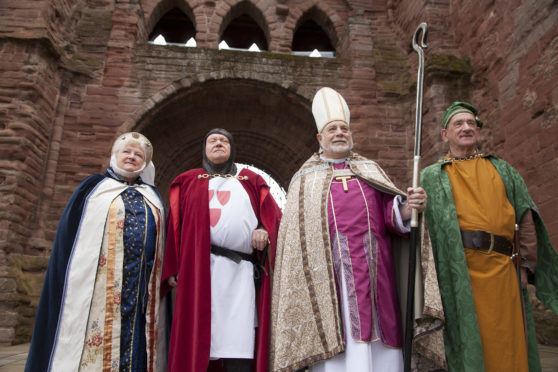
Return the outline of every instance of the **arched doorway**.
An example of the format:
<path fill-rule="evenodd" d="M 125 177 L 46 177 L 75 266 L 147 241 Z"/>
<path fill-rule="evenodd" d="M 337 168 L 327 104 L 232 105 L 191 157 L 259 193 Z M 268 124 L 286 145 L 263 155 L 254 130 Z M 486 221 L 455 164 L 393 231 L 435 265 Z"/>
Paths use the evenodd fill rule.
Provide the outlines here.
<path fill-rule="evenodd" d="M 201 82 L 182 89 L 164 100 L 152 110 L 144 115 L 136 124 L 134 129 L 142 132 L 152 141 L 154 149 L 154 160 L 157 170 L 156 183 L 164 199 L 167 198 L 169 185 L 176 176 L 189 169 L 201 166 L 203 137 L 211 129 L 217 127 L 225 128 L 233 134 L 236 146 L 236 161 L 256 166 L 271 175 L 286 190 L 291 177 L 305 160 L 318 148 L 315 136 L 316 131 L 308 99 L 278 85 L 252 80 L 225 79 Z"/>

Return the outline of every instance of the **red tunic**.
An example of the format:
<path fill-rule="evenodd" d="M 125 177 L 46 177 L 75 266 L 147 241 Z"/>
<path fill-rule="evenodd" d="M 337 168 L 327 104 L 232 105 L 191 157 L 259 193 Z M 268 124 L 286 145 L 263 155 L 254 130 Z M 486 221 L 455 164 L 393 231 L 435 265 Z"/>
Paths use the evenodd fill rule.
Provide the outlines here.
<path fill-rule="evenodd" d="M 168 371 L 206 372 L 209 362 L 211 331 L 210 227 L 208 191 L 209 179 L 198 177 L 207 173 L 202 169 L 193 169 L 178 176 L 171 185 L 169 194 L 170 204 L 167 220 L 167 239 L 162 278 L 161 295 L 166 295 L 170 289 L 166 281 L 171 275 L 178 275 L 178 280 L 170 342 Z M 271 242 L 265 267 L 268 274 L 274 263 L 277 233 L 281 216 L 281 212 L 270 193 L 269 188 L 261 176 L 244 168 L 238 176 L 248 176 L 247 180 L 240 180 L 250 198 L 254 212 L 259 222 L 267 231 Z M 268 371 L 270 304 L 271 283 L 269 275 L 263 277 L 261 285 L 256 295 L 256 304 L 258 316 L 255 351 L 255 371 L 260 372 Z"/>

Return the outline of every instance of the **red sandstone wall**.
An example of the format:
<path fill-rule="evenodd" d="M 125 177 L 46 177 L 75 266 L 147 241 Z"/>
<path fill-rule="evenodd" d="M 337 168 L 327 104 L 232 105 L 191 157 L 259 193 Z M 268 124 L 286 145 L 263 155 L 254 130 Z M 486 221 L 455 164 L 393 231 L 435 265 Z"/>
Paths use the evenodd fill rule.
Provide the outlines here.
<path fill-rule="evenodd" d="M 0 44 L 2 73 L 0 77 L 0 206 L 0 268 L 0 288 L 4 290 L 0 295 L 0 312 L 5 315 L 0 318 L 0 340 L 9 340 L 15 337 L 14 331 L 19 317 L 32 316 L 34 309 L 21 307 L 16 289 L 27 295 L 38 295 L 42 281 L 44 265 L 28 264 L 20 263 L 18 257 L 32 253 L 29 247 L 36 243 L 43 248 L 53 243 L 50 239 L 47 244 L 43 239 L 45 221 L 38 218 L 44 198 L 50 196 L 48 190 L 42 189 L 44 178 L 50 176 L 46 172 L 47 151 L 50 145 L 49 140 L 52 133 L 52 125 L 57 105 L 60 76 L 51 56 L 45 52 L 43 44 L 21 43 L 5 41 Z M 36 285 L 22 286 L 22 275 L 27 275 L 28 280 Z"/>
<path fill-rule="evenodd" d="M 480 107 L 487 125 L 484 147 L 506 158 L 521 171 L 547 223 L 554 245 L 558 247 L 558 219 L 551 211 L 558 194 L 557 104 L 557 4 L 549 1 L 505 2 L 388 0 L 384 1 L 288 0 L 250 2 L 250 11 L 268 30 L 270 53 L 257 54 L 217 51 L 220 29 L 240 1 L 196 1 L 144 0 L 139 2 L 91 1 L 6 1 L 0 3 L 0 199 L 4 208 L 0 225 L 0 311 L 7 314 L 0 322 L 0 343 L 27 340 L 42 276 L 60 214 L 73 189 L 85 176 L 104 170 L 113 138 L 119 132 L 136 129 L 148 133 L 154 144 L 159 173 L 157 180 L 164 195 L 168 184 L 176 174 L 199 164 L 199 139 L 212 123 L 231 124 L 238 133 L 243 149 L 239 154 L 246 160 L 272 170 L 285 186 L 300 162 L 316 149 L 309 104 L 316 89 L 327 84 L 343 93 L 350 106 L 357 151 L 378 161 L 402 188 L 409 182 L 413 140 L 416 69 L 417 57 L 410 47 L 411 35 L 422 20 L 430 24 L 424 98 L 424 166 L 436 160 L 445 150 L 439 139 L 439 123 L 444 108 L 455 99 L 468 99 Z M 328 36 L 337 43 L 338 58 L 332 60 L 291 57 L 289 51 L 297 20 L 313 7 Z M 146 45 L 147 36 L 159 17 L 178 3 L 196 26 L 198 49 Z"/>
<path fill-rule="evenodd" d="M 558 219 L 555 212 L 558 198 L 558 5 L 555 1 L 497 1 L 488 3 L 472 1 L 452 1 L 451 19 L 456 42 L 460 53 L 469 57 L 473 68 L 471 101 L 478 105 L 487 126 L 487 148 L 508 160 L 521 173 L 547 225 L 554 247 L 558 249 Z"/>
<path fill-rule="evenodd" d="M 394 21 L 407 34 L 411 33 L 421 19 L 429 23 L 429 38 L 426 52 L 427 68 L 424 101 L 424 163 L 431 163 L 447 150 L 439 141 L 439 124 L 445 107 L 455 100 L 468 100 L 477 106 L 485 123 L 483 148 L 508 160 L 522 175 L 547 225 L 554 247 L 558 247 L 558 221 L 554 212 L 558 194 L 558 148 L 556 144 L 558 138 L 558 5 L 549 1 L 446 1 L 428 2 L 401 0 L 391 2 Z M 440 53 L 450 53 L 459 58 L 442 68 L 437 65 Z M 470 65 L 470 69 L 458 66 L 459 62 Z"/>

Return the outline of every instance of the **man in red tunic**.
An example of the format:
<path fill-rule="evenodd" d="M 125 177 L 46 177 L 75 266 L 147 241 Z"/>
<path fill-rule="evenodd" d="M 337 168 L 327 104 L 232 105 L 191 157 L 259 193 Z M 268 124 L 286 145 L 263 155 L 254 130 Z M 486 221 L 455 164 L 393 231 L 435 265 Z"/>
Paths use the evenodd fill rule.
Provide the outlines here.
<path fill-rule="evenodd" d="M 168 218 L 167 243 L 162 276 L 162 296 L 175 286 L 176 294 L 169 352 L 169 371 L 204 372 L 208 370 L 245 371 L 268 371 L 270 300 L 270 275 L 273 264 L 277 232 L 281 213 L 262 177 L 247 169 L 238 169 L 234 161 L 234 145 L 232 135 L 224 129 L 213 129 L 205 136 L 202 168 L 193 169 L 178 176 L 171 185 L 169 194 L 170 206 Z M 256 286 L 253 275 L 262 277 Z M 264 269 L 254 271 L 254 267 Z"/>

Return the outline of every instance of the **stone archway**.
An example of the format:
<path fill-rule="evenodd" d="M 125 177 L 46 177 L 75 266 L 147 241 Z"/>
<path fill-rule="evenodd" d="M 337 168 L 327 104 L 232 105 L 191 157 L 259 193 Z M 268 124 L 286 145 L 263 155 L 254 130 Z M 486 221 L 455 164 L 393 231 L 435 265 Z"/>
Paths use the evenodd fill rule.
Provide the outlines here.
<path fill-rule="evenodd" d="M 221 127 L 230 131 L 234 136 L 236 147 L 236 162 L 252 164 L 270 174 L 280 185 L 286 189 L 292 176 L 300 166 L 318 147 L 315 138 L 316 131 L 308 99 L 277 85 L 253 80 L 229 79 L 204 81 L 181 89 L 163 101 L 137 121 L 134 129 L 142 132 L 152 141 L 154 148 L 154 160 L 157 170 L 156 183 L 164 199 L 167 197 L 169 185 L 177 175 L 189 169 L 201 167 L 202 142 L 206 132 L 215 127 Z"/>

